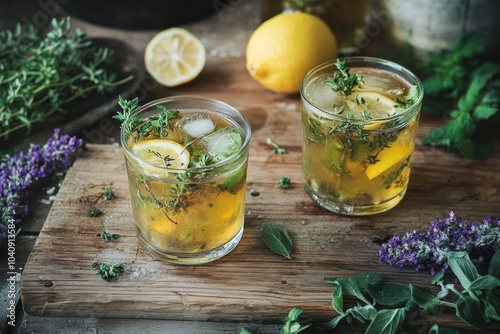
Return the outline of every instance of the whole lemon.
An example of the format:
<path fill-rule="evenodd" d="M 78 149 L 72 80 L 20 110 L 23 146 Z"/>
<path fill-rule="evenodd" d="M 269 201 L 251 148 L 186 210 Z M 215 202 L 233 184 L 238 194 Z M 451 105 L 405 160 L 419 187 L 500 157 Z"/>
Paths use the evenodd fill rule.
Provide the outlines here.
<path fill-rule="evenodd" d="M 261 24 L 252 34 L 248 42 L 246 50 L 246 67 L 251 76 L 267 88 L 276 92 L 289 94 L 299 92 L 302 79 L 312 68 L 322 63 L 337 57 L 337 45 L 335 36 L 327 25 L 319 18 L 311 14 L 300 12 L 291 12 L 278 14 Z"/>

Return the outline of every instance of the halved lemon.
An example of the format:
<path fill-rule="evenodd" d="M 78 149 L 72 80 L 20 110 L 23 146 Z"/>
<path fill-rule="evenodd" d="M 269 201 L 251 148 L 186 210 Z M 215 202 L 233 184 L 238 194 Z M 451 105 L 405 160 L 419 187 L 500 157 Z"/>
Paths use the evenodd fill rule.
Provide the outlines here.
<path fill-rule="evenodd" d="M 140 159 L 155 166 L 166 168 L 179 169 L 183 169 L 188 167 L 190 160 L 190 153 L 184 146 L 176 142 L 169 140 L 147 140 L 134 144 L 131 149 L 134 154 Z"/>
<path fill-rule="evenodd" d="M 152 38 L 147 45 L 145 52 L 145 65 L 148 72 L 156 81 L 165 86 L 170 87 L 175 87 L 190 82 L 200 74 L 206 63 L 206 51 L 203 44 L 197 37 L 187 30 L 183 28 L 174 27 L 165 30 L 159 33 Z"/>

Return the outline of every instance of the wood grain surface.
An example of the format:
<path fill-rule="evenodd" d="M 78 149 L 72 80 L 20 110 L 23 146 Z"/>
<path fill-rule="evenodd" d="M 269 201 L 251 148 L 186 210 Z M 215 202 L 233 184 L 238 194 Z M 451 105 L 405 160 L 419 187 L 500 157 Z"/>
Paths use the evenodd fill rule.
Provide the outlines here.
<path fill-rule="evenodd" d="M 325 277 L 348 277 L 363 270 L 381 272 L 385 280 L 429 285 L 429 273 L 420 273 L 379 263 L 377 253 L 378 241 L 390 235 L 424 227 L 431 220 L 445 218 L 450 210 L 469 220 L 477 220 L 486 215 L 500 215 L 500 177 L 498 171 L 500 152 L 485 162 L 472 162 L 417 144 L 409 189 L 403 201 L 391 211 L 370 217 L 349 217 L 333 214 L 315 204 L 305 193 L 301 184 L 301 164 L 299 118 L 296 106 L 268 114 L 264 126 L 255 130 L 252 138 L 248 179 L 244 236 L 235 250 L 220 260 L 201 266 L 177 266 L 154 260 L 137 241 L 133 224 L 124 160 L 121 148 L 109 145 L 90 145 L 69 171 L 26 265 L 21 281 L 22 303 L 27 313 L 36 315 L 141 318 L 188 320 L 276 322 L 292 307 L 303 307 L 306 316 L 329 321 L 335 314 L 331 306 L 331 286 L 322 282 Z M 288 260 L 270 252 L 258 237 L 263 224 L 280 224 L 286 226 L 294 242 L 293 259 Z M 122 262 L 126 264 L 127 271 L 118 278 L 108 282 L 101 279 L 91 267 L 94 260 L 109 263 Z M 275 155 L 266 143 L 268 130 L 278 123 L 288 131 L 273 134 L 273 139 L 289 150 L 288 155 Z M 106 243 L 95 235 L 105 228 L 123 236 L 117 241 Z M 466 330 L 452 314 L 439 314 L 436 321 Z M 292 181 L 291 189 L 278 189 L 276 185 L 280 175 L 287 175 Z M 100 196 L 105 187 L 111 187 L 117 195 L 117 199 L 105 201 Z M 92 208 L 99 208 L 104 214 L 92 219 L 85 213 Z M 436 320 L 424 317 L 409 327 L 429 325 Z M 253 125 L 259 116 L 250 111 L 245 113 Z M 260 196 L 250 196 L 250 189 L 259 190 Z"/>

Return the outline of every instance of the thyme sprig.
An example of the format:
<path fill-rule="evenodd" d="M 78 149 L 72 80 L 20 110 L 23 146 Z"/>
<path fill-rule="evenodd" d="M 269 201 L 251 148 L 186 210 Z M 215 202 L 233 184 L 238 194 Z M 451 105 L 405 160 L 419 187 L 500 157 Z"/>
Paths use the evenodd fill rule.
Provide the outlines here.
<path fill-rule="evenodd" d="M 123 263 L 112 264 L 108 264 L 99 262 L 94 262 L 91 267 L 97 269 L 97 274 L 101 276 L 104 280 L 108 281 L 119 274 L 125 272 L 125 267 Z"/>
<path fill-rule="evenodd" d="M 112 91 L 118 86 L 132 79 L 132 75 L 119 81 L 116 74 L 107 72 L 104 66 L 112 59 L 112 53 L 110 49 L 95 46 L 85 37 L 85 33 L 77 28 L 72 36 L 69 16 L 59 20 L 53 19 L 51 23 L 51 30 L 47 33 L 36 29 L 34 25 L 30 24 L 23 28 L 20 22 L 13 30 L 0 31 L 0 115 L 0 141 L 6 141 L 12 133 L 24 129 L 28 132 L 33 128 L 34 124 L 45 121 L 50 116 L 57 113 L 67 113 L 66 107 L 69 102 L 93 92 L 103 93 Z"/>
<path fill-rule="evenodd" d="M 346 96 L 352 94 L 355 87 L 361 86 L 364 82 L 364 78 L 365 77 L 350 73 L 350 68 L 347 67 L 345 60 L 337 59 L 335 66 L 339 69 L 333 73 L 331 78 L 326 81 L 325 83 L 334 85 L 331 87 L 334 92 L 342 92 Z"/>
<path fill-rule="evenodd" d="M 172 129 L 171 121 L 179 116 L 179 110 L 168 110 L 162 105 L 155 105 L 159 112 L 157 115 L 142 119 L 134 115 L 139 106 L 138 98 L 134 98 L 133 100 L 127 100 L 120 96 L 118 102 L 119 106 L 122 108 L 122 112 L 117 111 L 117 114 L 112 117 L 122 122 L 126 136 L 130 138 L 135 142 L 142 139 L 152 136 L 158 138 L 164 138 L 169 135 L 167 129 Z"/>

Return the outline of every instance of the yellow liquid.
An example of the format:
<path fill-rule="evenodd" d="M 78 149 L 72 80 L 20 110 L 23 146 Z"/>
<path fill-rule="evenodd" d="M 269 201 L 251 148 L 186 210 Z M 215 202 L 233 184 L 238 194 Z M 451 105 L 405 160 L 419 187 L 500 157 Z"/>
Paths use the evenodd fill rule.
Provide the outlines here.
<path fill-rule="evenodd" d="M 393 110 L 393 117 L 384 122 L 381 110 L 365 110 L 377 117 L 376 121 L 365 120 L 352 109 L 353 103 L 348 104 L 342 115 L 352 112 L 354 118 L 351 123 L 333 116 L 332 111 L 322 112 L 333 105 L 332 101 L 346 99 L 339 93 L 333 93 L 329 87 L 325 87 L 325 77 L 320 77 L 304 89 L 310 99 L 323 106 L 321 111 L 306 105 L 302 108 L 303 140 L 303 178 L 305 189 L 318 203 L 332 211 L 351 215 L 372 214 L 388 210 L 398 203 L 405 194 L 409 180 L 411 162 L 418 123 L 418 113 L 407 114 L 399 119 L 396 109 Z M 409 85 L 395 77 L 376 71 L 364 71 L 366 83 L 383 83 L 388 86 L 384 88 L 380 85 L 373 87 L 366 85 L 361 89 L 355 91 L 352 95 L 379 96 L 390 102 L 397 98 L 403 98 L 408 91 Z"/>
<path fill-rule="evenodd" d="M 179 170 L 175 172 L 164 172 L 160 169 L 153 170 L 143 162 L 138 162 L 126 154 L 126 158 L 135 224 L 139 238 L 147 248 L 158 256 L 172 259 L 192 254 L 208 252 L 225 245 L 243 231 L 247 159 L 244 155 L 225 164 L 220 164 L 201 173 L 201 169 L 190 172 Z M 176 127 L 168 130 L 168 136 L 164 139 L 178 142 L 184 145 L 185 137 L 191 144 L 187 146 L 191 152 L 191 158 L 196 160 L 203 151 L 199 140 L 190 137 Z M 209 113 L 216 125 L 215 130 L 232 125 L 215 114 Z M 129 139 L 128 143 L 133 151 L 134 142 Z M 191 111 L 181 111 L 181 117 Z"/>

